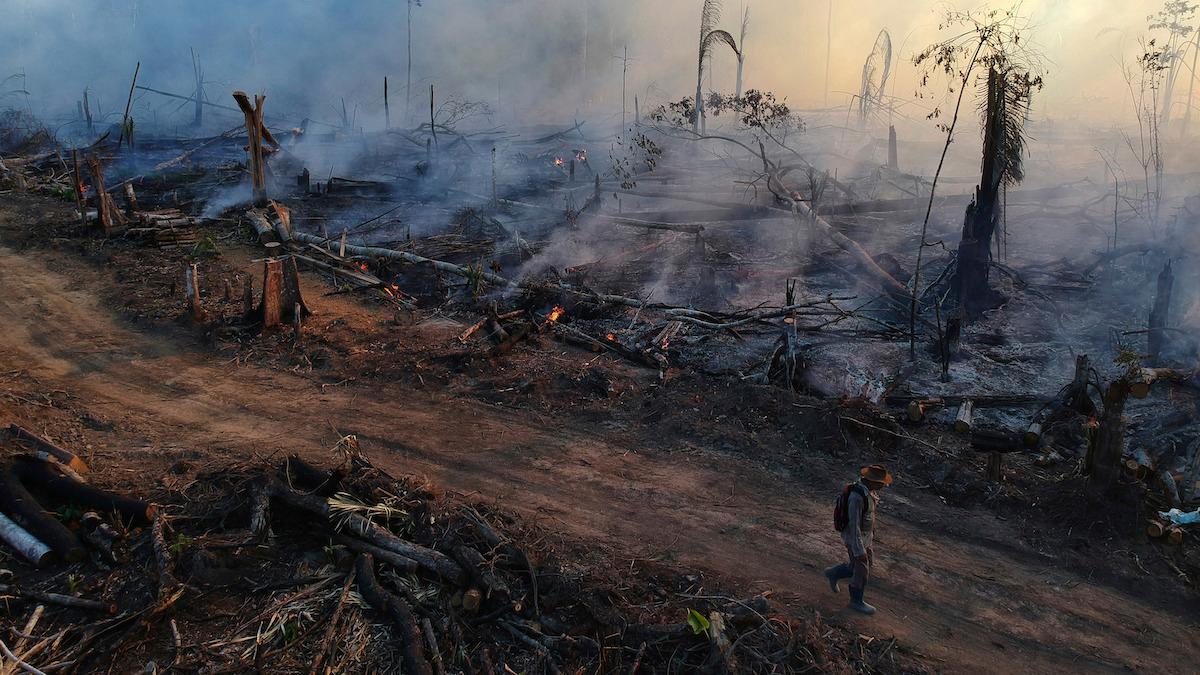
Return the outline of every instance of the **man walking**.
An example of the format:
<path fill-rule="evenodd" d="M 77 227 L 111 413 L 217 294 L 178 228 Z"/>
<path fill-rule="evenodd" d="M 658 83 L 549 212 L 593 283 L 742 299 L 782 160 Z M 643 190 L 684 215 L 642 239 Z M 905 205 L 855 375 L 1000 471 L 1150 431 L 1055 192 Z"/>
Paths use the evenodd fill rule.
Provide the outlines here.
<path fill-rule="evenodd" d="M 873 561 L 873 533 L 876 508 L 879 500 L 878 491 L 891 484 L 894 478 L 883 465 L 874 464 L 860 468 L 860 480 L 845 486 L 835 508 L 835 528 L 840 532 L 849 556 L 849 562 L 827 568 L 824 572 L 833 592 L 839 592 L 839 580 L 850 578 L 850 599 L 849 608 L 869 615 L 875 613 L 875 608 L 863 600 Z"/>

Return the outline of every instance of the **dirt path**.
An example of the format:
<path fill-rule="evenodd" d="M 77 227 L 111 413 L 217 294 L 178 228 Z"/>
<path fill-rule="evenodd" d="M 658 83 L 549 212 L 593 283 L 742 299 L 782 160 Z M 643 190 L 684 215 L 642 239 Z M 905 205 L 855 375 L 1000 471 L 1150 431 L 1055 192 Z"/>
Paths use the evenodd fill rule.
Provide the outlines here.
<path fill-rule="evenodd" d="M 934 513 L 933 497 L 906 485 L 887 495 L 877 547 L 879 566 L 870 597 L 882 610 L 872 619 L 846 615 L 818 572 L 841 555 L 840 544 L 830 531 L 829 494 L 813 494 L 779 476 L 737 460 L 707 453 L 646 451 L 631 446 L 631 433 L 604 429 L 572 428 L 553 418 L 400 387 L 325 386 L 298 375 L 235 365 L 178 337 L 142 333 L 121 324 L 86 288 L 101 275 L 63 256 L 53 264 L 0 247 L 0 362 L 5 370 L 19 368 L 72 393 L 91 410 L 116 423 L 111 445 L 96 447 L 98 471 L 107 458 L 126 466 L 144 459 L 148 475 L 162 468 L 165 447 L 196 449 L 208 454 L 239 456 L 285 450 L 325 459 L 339 432 L 357 434 L 373 460 L 393 472 L 424 474 L 455 491 L 473 493 L 554 522 L 556 530 L 612 551 L 612 564 L 626 567 L 651 557 L 712 570 L 750 589 L 774 589 L 776 597 L 798 608 L 813 606 L 864 634 L 896 638 L 955 672 L 1064 672 L 1124 670 L 1191 672 L 1200 653 L 1196 637 L 1197 612 L 1180 601 L 1166 608 L 1089 580 L 1087 570 L 1058 569 L 1050 557 L 1021 545 L 1019 534 L 995 518 L 942 507 L 958 523 L 925 527 L 920 514 Z"/>

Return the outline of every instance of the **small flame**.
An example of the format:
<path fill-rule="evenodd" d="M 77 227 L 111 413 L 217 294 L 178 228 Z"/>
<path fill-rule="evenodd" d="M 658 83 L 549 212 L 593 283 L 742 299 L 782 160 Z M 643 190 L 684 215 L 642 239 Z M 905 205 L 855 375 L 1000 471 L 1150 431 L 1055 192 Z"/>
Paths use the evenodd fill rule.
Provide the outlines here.
<path fill-rule="evenodd" d="M 560 306 L 555 306 L 547 317 L 550 322 L 557 322 L 565 312 L 564 308 Z"/>
<path fill-rule="evenodd" d="M 360 263 L 359 266 L 362 271 L 367 271 L 369 268 L 367 264 L 365 263 Z"/>
<path fill-rule="evenodd" d="M 581 162 L 587 162 L 587 153 L 586 149 L 578 151 L 576 155 L 576 159 Z"/>
<path fill-rule="evenodd" d="M 616 340 L 615 336 L 613 333 L 609 333 L 605 336 L 608 341 L 615 342 Z"/>
<path fill-rule="evenodd" d="M 565 162 L 564 161 L 561 157 L 556 157 L 554 160 L 554 164 L 556 167 L 560 167 L 564 166 Z"/>

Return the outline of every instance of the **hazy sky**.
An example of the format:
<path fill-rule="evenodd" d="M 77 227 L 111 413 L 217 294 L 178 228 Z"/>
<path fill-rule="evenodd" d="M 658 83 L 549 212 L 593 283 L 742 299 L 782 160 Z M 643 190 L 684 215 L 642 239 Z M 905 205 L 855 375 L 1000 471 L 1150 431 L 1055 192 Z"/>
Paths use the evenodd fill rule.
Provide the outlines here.
<path fill-rule="evenodd" d="M 252 4 L 231 0 L 6 0 L 6 21 L 0 27 L 0 77 L 22 72 L 29 98 L 6 93 L 21 86 L 11 80 L 0 88 L 0 107 L 19 104 L 66 114 L 88 86 L 107 112 L 123 107 L 134 63 L 142 60 L 141 84 L 187 93 L 191 86 L 190 46 L 198 50 L 205 65 L 209 97 L 227 103 L 230 90 L 268 91 L 277 105 L 329 120 L 339 115 L 342 98 L 366 120 L 381 111 L 383 75 L 391 77 L 393 97 L 403 95 L 406 59 L 405 0 L 263 0 Z M 620 114 L 621 62 L 617 57 L 629 46 L 629 111 L 634 95 L 656 102 L 686 96 L 694 87 L 699 0 L 427 0 L 413 11 L 414 87 L 425 102 L 430 81 L 443 92 L 500 105 L 502 114 L 519 107 L 545 118 L 571 119 L 577 111 Z M 1030 19 L 1030 37 L 1043 53 L 1049 74 L 1038 112 L 1056 117 L 1108 117 L 1129 107 L 1118 61 L 1135 53 L 1137 37 L 1146 32 L 1146 16 L 1161 7 L 1161 0 L 1023 0 L 1019 11 Z M 725 0 L 722 27 L 737 35 L 743 6 L 751 8 L 746 74 L 746 86 L 774 90 L 802 108 L 825 104 L 826 19 L 831 0 Z M 951 4 L 926 0 L 833 0 L 829 105 L 847 106 L 850 92 L 858 91 L 862 63 L 881 28 L 888 28 L 893 39 L 895 96 L 911 99 L 915 85 L 912 52 L 936 39 L 938 19 Z M 712 72 L 714 88 L 733 89 L 734 57 L 719 49 Z M 147 96 L 138 105 L 165 117 L 175 112 Z M 1008 7 L 1015 3 L 962 1 L 955 8 Z"/>

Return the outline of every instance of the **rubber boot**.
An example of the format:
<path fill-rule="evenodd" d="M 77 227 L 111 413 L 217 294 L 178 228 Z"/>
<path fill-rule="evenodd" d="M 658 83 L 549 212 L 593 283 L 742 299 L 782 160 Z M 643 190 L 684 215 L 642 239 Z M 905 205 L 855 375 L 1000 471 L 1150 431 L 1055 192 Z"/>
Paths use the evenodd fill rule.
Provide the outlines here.
<path fill-rule="evenodd" d="M 845 578 L 852 576 L 852 573 L 846 569 L 848 565 L 840 564 L 825 569 L 824 574 L 828 581 L 832 592 L 836 593 L 840 593 L 839 580 Z"/>
<path fill-rule="evenodd" d="M 872 615 L 876 612 L 876 608 L 865 602 L 863 598 L 865 589 L 860 588 L 850 587 L 850 595 L 851 599 L 848 607 L 851 609 L 867 615 Z"/>

